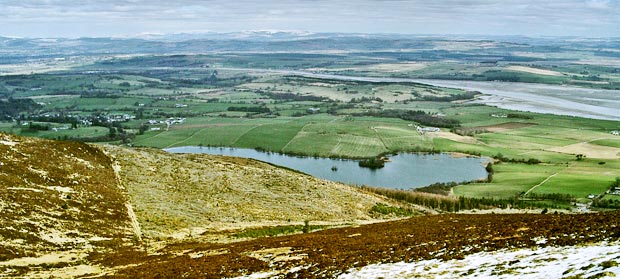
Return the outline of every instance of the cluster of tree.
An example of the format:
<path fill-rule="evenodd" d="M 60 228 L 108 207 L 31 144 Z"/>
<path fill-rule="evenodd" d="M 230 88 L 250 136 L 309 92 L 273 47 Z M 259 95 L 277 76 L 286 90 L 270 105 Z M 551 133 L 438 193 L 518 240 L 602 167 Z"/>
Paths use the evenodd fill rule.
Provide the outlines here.
<path fill-rule="evenodd" d="M 413 189 L 415 190 L 413 191 L 441 195 L 446 196 L 450 195 L 452 188 L 458 185 L 464 185 L 477 182 L 480 182 L 480 179 L 475 181 L 466 181 L 458 183 L 457 182 L 437 183 L 432 184 L 427 186 Z M 491 182 L 494 171 L 491 162 L 485 167 L 488 174 L 487 182 Z"/>
<path fill-rule="evenodd" d="M 374 169 L 384 168 L 385 162 L 383 159 L 379 158 L 370 158 L 368 159 L 364 159 L 359 161 L 359 163 L 358 163 L 360 167 L 364 167 Z"/>
<path fill-rule="evenodd" d="M 250 82 L 254 79 L 249 76 L 239 76 L 227 78 L 222 78 L 218 77 L 216 73 L 214 72 L 208 76 L 204 78 L 199 79 L 177 78 L 176 77 L 160 78 L 164 81 L 169 82 L 172 88 L 185 87 L 191 87 L 208 85 L 226 87 L 231 87 Z"/>
<path fill-rule="evenodd" d="M 419 96 L 418 100 L 426 101 L 443 102 L 449 102 L 463 100 L 468 100 L 473 99 L 476 95 L 480 94 L 479 92 L 471 91 L 467 91 L 466 93 L 462 94 L 454 94 L 447 96 L 425 95 Z"/>
<path fill-rule="evenodd" d="M 594 199 L 592 202 L 592 207 L 602 208 L 619 209 L 620 209 L 620 200 L 602 199 Z"/>
<path fill-rule="evenodd" d="M 527 208 L 538 207 L 535 203 L 522 199 L 517 195 L 511 198 L 501 199 L 492 198 L 454 197 L 450 197 L 442 195 L 416 191 L 381 188 L 374 187 L 362 186 L 361 189 L 371 192 L 393 199 L 434 209 L 446 212 L 457 212 L 462 210 L 481 209 L 506 208 Z"/>
<path fill-rule="evenodd" d="M 146 132 L 149 128 L 149 126 L 144 124 L 141 124 L 140 126 L 137 134 L 139 135 L 143 135 L 145 131 Z"/>
<path fill-rule="evenodd" d="M 527 200 L 536 200 L 540 201 L 543 200 L 547 200 L 565 202 L 574 202 L 576 201 L 575 197 L 569 194 L 553 193 L 540 193 L 542 194 L 534 193 L 529 193 L 526 197 L 522 196 L 525 194 L 524 192 L 520 194 L 522 198 L 526 198 Z"/>
<path fill-rule="evenodd" d="M 534 83 L 561 84 L 570 78 L 564 76 L 560 77 L 543 76 L 529 73 L 524 73 L 504 71 L 500 70 L 490 70 L 480 74 L 474 74 L 470 77 L 474 80 L 489 81 L 519 82 Z"/>
<path fill-rule="evenodd" d="M 6 101 L 0 100 L 0 120 L 11 120 L 19 117 L 20 113 L 31 113 L 36 110 L 41 108 L 41 106 L 30 99 L 21 99 L 10 98 Z"/>
<path fill-rule="evenodd" d="M 490 162 L 485 166 L 485 170 L 487 171 L 487 182 L 491 183 L 493 180 L 494 171 L 493 164 L 494 163 Z"/>
<path fill-rule="evenodd" d="M 94 137 L 90 137 L 74 138 L 74 140 L 85 142 L 98 142 L 115 141 L 119 141 L 119 140 L 123 143 L 129 143 L 135 138 L 135 134 L 129 133 L 118 123 L 114 123 L 108 127 L 108 134 L 103 136 Z"/>
<path fill-rule="evenodd" d="M 499 61 L 504 61 L 527 62 L 536 61 L 536 58 L 523 56 L 515 56 L 507 54 L 506 55 L 494 54 L 486 54 L 461 52 L 457 52 L 446 50 L 424 50 L 422 51 L 398 52 L 377 52 L 372 54 L 390 57 L 403 61 L 439 61 L 448 59 L 449 60 L 459 60 L 475 62 L 480 62 L 496 60 Z"/>
<path fill-rule="evenodd" d="M 457 127 L 459 128 L 454 128 L 450 130 L 450 132 L 463 136 L 473 136 L 477 134 L 486 133 L 488 132 L 488 130 L 483 128 L 473 127 Z"/>
<path fill-rule="evenodd" d="M 479 80 L 496 81 L 513 82 L 517 82 L 521 81 L 521 79 L 520 75 L 514 73 L 499 71 L 501 70 L 489 70 L 491 71 L 487 71 L 480 75 L 474 74 L 473 76 L 474 78 Z"/>
<path fill-rule="evenodd" d="M 501 153 L 497 153 L 496 155 L 492 156 L 495 159 L 501 162 L 521 163 L 527 164 L 530 165 L 540 164 L 541 162 L 540 160 L 535 158 L 523 159 L 508 158 L 506 157 Z"/>
<path fill-rule="evenodd" d="M 222 78 L 217 78 L 217 81 L 212 85 L 215 85 L 223 87 L 231 87 L 251 82 L 255 79 L 254 78 L 249 76 L 242 76 L 238 77 Z"/>
<path fill-rule="evenodd" d="M 176 79 L 165 80 L 174 84 L 174 87 L 193 87 L 199 85 L 204 85 L 205 83 L 206 82 L 200 79 L 179 78 L 174 78 Z"/>
<path fill-rule="evenodd" d="M 369 103 L 374 101 L 382 103 L 383 101 L 381 98 L 377 97 L 365 97 L 366 96 L 358 98 L 353 98 L 348 102 L 353 103 Z"/>
<path fill-rule="evenodd" d="M 218 74 L 217 70 L 214 70 L 209 76 L 202 79 L 205 83 L 212 85 L 216 85 L 218 82 Z"/>
<path fill-rule="evenodd" d="M 602 199 L 602 195 L 601 197 L 597 197 L 593 199 L 592 204 L 593 207 L 603 208 L 620 209 L 620 200 L 614 199 L 615 200 L 609 199 Z M 614 181 L 610 184 L 609 188 L 609 192 L 614 191 L 618 188 L 620 188 L 620 177 L 616 177 Z"/>
<path fill-rule="evenodd" d="M 429 114 L 424 111 L 420 110 L 415 111 L 411 110 L 370 110 L 366 112 L 354 114 L 356 116 L 368 116 L 379 117 L 394 118 L 398 118 L 409 121 L 413 121 L 426 126 L 449 128 L 459 127 L 460 123 L 458 120 L 449 118 L 439 117 L 435 115 Z"/>
<path fill-rule="evenodd" d="M 444 196 L 448 196 L 450 194 L 452 187 L 453 187 L 459 184 L 454 182 L 451 182 L 447 183 L 435 183 L 428 186 L 423 187 L 414 189 L 414 191 L 435 194 Z"/>
<path fill-rule="evenodd" d="M 251 107 L 243 106 L 232 106 L 227 108 L 227 111 L 233 111 L 246 112 L 265 113 L 270 113 L 271 111 L 272 110 L 268 108 L 263 106 L 255 106 Z"/>
<path fill-rule="evenodd" d="M 51 128 L 52 127 L 48 124 L 35 123 L 31 122 L 30 122 L 28 126 L 27 127 L 23 127 L 22 130 L 25 130 L 31 132 L 45 131 L 49 131 Z"/>
<path fill-rule="evenodd" d="M 594 199 L 592 202 L 592 207 L 600 208 L 619 209 L 620 209 L 620 200 L 602 199 Z"/>
<path fill-rule="evenodd" d="M 100 98 L 117 99 L 122 97 L 121 93 L 119 92 L 99 91 L 97 92 L 82 92 L 79 94 L 81 99 L 82 98 Z M 67 95 L 72 95 L 70 94 L 76 95 L 75 93 L 67 92 L 63 92 L 69 94 Z"/>
<path fill-rule="evenodd" d="M 532 119 L 533 117 L 528 115 L 516 113 L 508 113 L 507 116 L 507 118 L 524 119 Z"/>
<path fill-rule="evenodd" d="M 315 101 L 320 102 L 329 100 L 328 98 L 324 97 L 315 96 L 309 95 L 301 95 L 298 93 L 274 93 L 261 90 L 257 90 L 256 93 L 267 97 L 271 99 L 277 100 L 298 101 Z"/>
<path fill-rule="evenodd" d="M 77 128 L 78 119 L 75 117 L 71 117 L 62 114 L 51 116 L 38 115 L 40 116 L 31 116 L 27 119 L 41 122 L 43 122 L 66 123 L 71 124 L 72 128 Z"/>
<path fill-rule="evenodd" d="M 338 110 L 349 109 L 355 108 L 355 104 L 349 103 L 337 104 L 339 103 L 332 102 L 329 107 L 328 107 L 326 112 L 333 115 L 337 115 L 338 111 Z"/>
<path fill-rule="evenodd" d="M 153 118 L 159 118 L 182 117 L 186 117 L 186 118 L 190 117 L 201 116 L 202 114 L 203 113 L 195 112 L 184 111 L 174 112 L 175 113 L 161 111 L 157 111 L 152 113 Z"/>

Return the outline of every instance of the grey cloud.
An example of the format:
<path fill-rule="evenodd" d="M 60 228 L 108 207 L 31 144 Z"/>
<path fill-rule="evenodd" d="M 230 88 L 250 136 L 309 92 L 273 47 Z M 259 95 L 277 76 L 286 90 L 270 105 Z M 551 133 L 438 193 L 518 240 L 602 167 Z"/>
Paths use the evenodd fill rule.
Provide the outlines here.
<path fill-rule="evenodd" d="M 235 1 L 217 0 L 190 0 L 168 1 L 146 0 L 0 0 L 0 34 L 20 36 L 19 31 L 27 36 L 45 31 L 47 36 L 94 36 L 152 32 L 184 32 L 188 28 L 227 32 L 255 29 L 276 29 L 347 32 L 438 33 L 495 33 L 504 32 L 512 34 L 537 35 L 573 35 L 620 36 L 620 1 L 598 0 L 560 0 L 550 1 L 528 0 L 447 0 L 439 1 L 417 0 L 362 0 L 354 1 L 332 0 L 291 0 L 277 1 L 239 0 Z M 82 23 L 79 31 L 86 34 L 74 34 L 79 30 L 67 30 L 71 23 Z M 36 25 L 45 25 L 43 31 L 37 31 Z M 54 32 L 52 26 L 59 26 Z"/>

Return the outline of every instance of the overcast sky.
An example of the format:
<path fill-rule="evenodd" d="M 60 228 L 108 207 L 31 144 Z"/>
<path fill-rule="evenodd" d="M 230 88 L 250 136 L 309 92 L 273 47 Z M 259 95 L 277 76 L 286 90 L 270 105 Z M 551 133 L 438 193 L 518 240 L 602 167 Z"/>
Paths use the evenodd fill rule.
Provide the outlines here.
<path fill-rule="evenodd" d="M 265 0 L 178 0 L 174 1 L 146 0 L 0 0 L 0 35 L 23 37 L 82 37 L 127 36 L 146 33 L 231 32 L 253 30 L 277 30 L 323 32 L 434 34 L 484 34 L 488 35 L 577 36 L 601 37 L 620 36 L 620 0 L 364 0 L 352 1 L 330 0 L 289 0 L 285 1 Z"/>

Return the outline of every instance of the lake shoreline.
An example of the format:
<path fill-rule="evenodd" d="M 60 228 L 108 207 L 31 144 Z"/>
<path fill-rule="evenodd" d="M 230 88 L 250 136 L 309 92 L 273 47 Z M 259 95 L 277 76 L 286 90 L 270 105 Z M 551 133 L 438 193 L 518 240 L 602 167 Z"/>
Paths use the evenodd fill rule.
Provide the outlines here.
<path fill-rule="evenodd" d="M 462 153 L 432 152 L 391 152 L 384 155 L 389 159 L 384 168 L 376 169 L 367 168 L 359 166 L 359 160 L 347 158 L 331 158 L 294 155 L 243 148 L 187 146 L 163 149 L 171 153 L 206 154 L 218 156 L 228 156 L 248 158 L 316 177 L 336 182 L 360 186 L 364 185 L 397 189 L 414 189 L 440 183 L 464 183 L 474 181 L 479 181 L 487 178 L 488 174 L 485 167 L 491 162 L 491 158 L 476 156 Z"/>

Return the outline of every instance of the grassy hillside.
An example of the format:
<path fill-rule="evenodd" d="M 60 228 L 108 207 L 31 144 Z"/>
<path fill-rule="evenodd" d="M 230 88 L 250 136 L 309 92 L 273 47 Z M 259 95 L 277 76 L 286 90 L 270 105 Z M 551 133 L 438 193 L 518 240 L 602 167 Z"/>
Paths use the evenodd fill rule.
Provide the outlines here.
<path fill-rule="evenodd" d="M 341 223 L 373 219 L 369 212 L 372 207 L 378 203 L 391 203 L 384 198 L 363 192 L 356 188 L 320 179 L 253 160 L 221 156 L 172 154 L 156 149 L 128 149 L 112 146 L 102 146 L 110 155 L 118 166 L 120 178 L 129 195 L 144 234 L 151 237 L 185 236 L 253 226 L 302 224 L 306 219 L 313 223 L 320 222 Z"/>
<path fill-rule="evenodd" d="M 373 207 L 380 203 L 389 209 L 398 209 L 393 202 L 349 186 L 325 181 L 253 160 L 197 155 L 176 155 L 153 149 L 128 149 L 111 146 L 101 146 L 75 142 L 55 141 L 0 134 L 0 276 L 23 276 L 72 278 L 90 274 L 114 274 L 119 267 L 140 262 L 150 255 L 161 253 L 157 250 L 172 242 L 217 240 L 226 241 L 239 238 L 297 232 L 370 221 L 402 215 L 372 211 Z M 399 213 L 414 214 L 410 209 L 399 209 Z"/>

